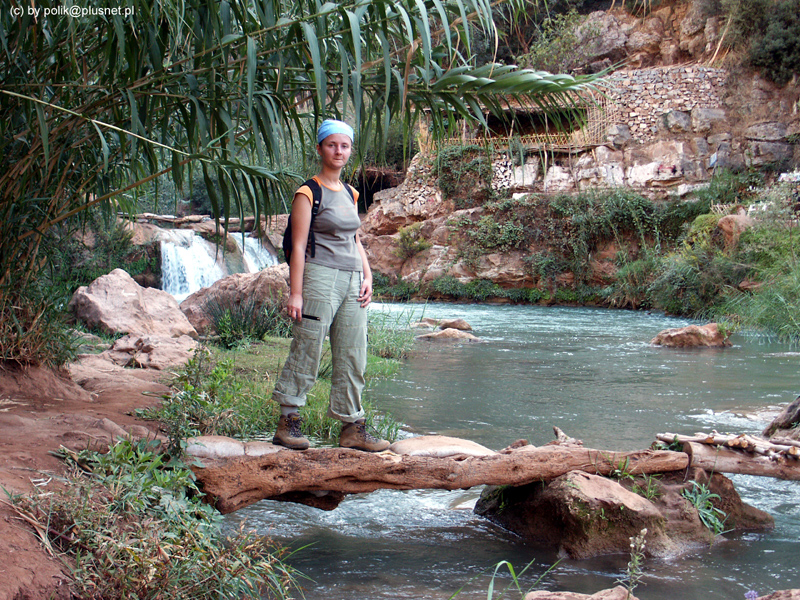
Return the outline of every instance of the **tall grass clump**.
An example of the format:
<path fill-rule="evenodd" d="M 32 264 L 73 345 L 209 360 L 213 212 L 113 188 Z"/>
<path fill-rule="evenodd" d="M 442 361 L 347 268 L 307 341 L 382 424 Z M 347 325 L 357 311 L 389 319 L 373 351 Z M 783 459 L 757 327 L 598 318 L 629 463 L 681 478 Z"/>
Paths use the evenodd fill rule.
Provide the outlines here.
<path fill-rule="evenodd" d="M 780 341 L 791 343 L 795 345 L 800 344 L 800 274 L 794 272 L 785 277 L 772 280 L 757 291 L 750 294 L 738 294 L 716 310 L 717 314 L 726 319 L 734 322 L 738 327 L 763 333 Z"/>
<path fill-rule="evenodd" d="M 406 358 L 413 349 L 415 334 L 411 327 L 411 323 L 415 316 L 412 311 L 402 311 L 398 313 L 393 313 L 375 310 L 369 310 L 368 325 L 368 351 L 375 356 L 386 359 L 399 359 Z"/>
<path fill-rule="evenodd" d="M 248 298 L 240 302 L 236 302 L 227 297 L 211 296 L 206 301 L 203 308 L 210 319 L 218 336 L 219 344 L 225 348 L 231 348 L 240 343 L 262 339 L 266 336 L 281 337 L 290 337 L 292 333 L 292 321 L 283 313 L 279 298 L 270 298 L 261 304 L 257 304 L 253 298 Z"/>
<path fill-rule="evenodd" d="M 64 488 L 55 492 L 13 499 L 16 511 L 29 522 L 34 523 L 42 541 L 51 551 L 67 554 L 73 561 L 71 592 L 76 597 L 109 600 L 136 598 L 250 599 L 289 598 L 297 574 L 281 561 L 282 551 L 261 535 L 242 531 L 234 537 L 224 537 L 221 532 L 222 516 L 203 500 L 188 465 L 165 459 L 150 442 L 118 442 L 105 454 L 89 451 L 75 453 L 62 449 L 62 455 L 72 467 L 72 475 Z"/>

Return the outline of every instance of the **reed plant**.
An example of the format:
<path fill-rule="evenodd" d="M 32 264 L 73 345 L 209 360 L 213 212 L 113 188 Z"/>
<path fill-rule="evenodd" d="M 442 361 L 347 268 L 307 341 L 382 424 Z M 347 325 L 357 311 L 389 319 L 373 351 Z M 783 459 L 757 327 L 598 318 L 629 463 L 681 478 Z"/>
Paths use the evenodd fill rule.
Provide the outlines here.
<path fill-rule="evenodd" d="M 560 560 L 545 569 L 527 589 L 523 589 L 522 578 L 533 566 L 534 561 L 530 562 L 518 571 L 514 567 L 509 561 L 501 560 L 486 571 L 491 571 L 491 576 L 487 585 L 487 600 L 502 599 L 510 592 L 521 599 L 525 597 L 528 592 L 538 586 L 547 574 L 551 572 L 559 564 Z M 478 574 L 448 598 L 448 600 L 456 600 L 468 585 L 484 574 Z M 508 581 L 501 587 L 503 575 L 506 570 Z"/>

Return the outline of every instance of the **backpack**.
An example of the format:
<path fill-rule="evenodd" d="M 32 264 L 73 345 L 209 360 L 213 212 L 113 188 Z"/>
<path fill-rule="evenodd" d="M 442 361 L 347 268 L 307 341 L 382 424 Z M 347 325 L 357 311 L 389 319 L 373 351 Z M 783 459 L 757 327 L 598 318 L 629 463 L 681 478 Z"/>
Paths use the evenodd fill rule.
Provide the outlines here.
<path fill-rule="evenodd" d="M 321 186 L 315 179 L 310 178 L 301 185 L 309 187 L 312 193 L 312 209 L 308 240 L 307 244 L 310 245 L 311 251 L 310 250 L 311 257 L 315 257 L 315 237 L 313 229 L 313 223 L 320 207 L 322 196 L 322 191 Z M 283 236 L 282 247 L 287 264 L 289 263 L 292 250 L 292 236 L 291 213 L 290 215 Z M 355 200 L 354 191 L 348 184 L 342 183 L 354 202 Z"/>

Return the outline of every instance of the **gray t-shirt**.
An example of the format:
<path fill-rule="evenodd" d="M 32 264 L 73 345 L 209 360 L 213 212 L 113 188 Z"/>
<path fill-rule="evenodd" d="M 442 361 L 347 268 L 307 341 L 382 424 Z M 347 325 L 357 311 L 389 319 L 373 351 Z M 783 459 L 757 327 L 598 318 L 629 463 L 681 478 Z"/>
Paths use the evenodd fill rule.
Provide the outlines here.
<path fill-rule="evenodd" d="M 361 224 L 357 209 L 356 203 L 344 186 L 339 191 L 328 188 L 315 178 L 322 188 L 322 196 L 319 210 L 312 226 L 315 236 L 315 257 L 310 257 L 310 244 L 306 251 L 306 262 L 325 266 L 346 271 L 363 271 L 362 259 L 355 242 L 355 235 Z M 302 186 L 297 192 L 308 197 L 311 203 L 312 193 L 308 186 Z M 355 200 L 359 197 L 356 191 Z"/>

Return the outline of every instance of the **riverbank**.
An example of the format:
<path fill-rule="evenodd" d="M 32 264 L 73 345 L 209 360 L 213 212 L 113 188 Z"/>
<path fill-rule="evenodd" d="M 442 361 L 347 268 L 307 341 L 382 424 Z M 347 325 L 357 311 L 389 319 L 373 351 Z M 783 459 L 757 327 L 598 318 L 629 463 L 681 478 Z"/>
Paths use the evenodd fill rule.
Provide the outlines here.
<path fill-rule="evenodd" d="M 69 366 L 73 382 L 44 369 L 29 369 L 24 372 L 0 370 L 0 486 L 3 490 L 0 514 L 0 600 L 37 599 L 70 599 L 68 569 L 62 557 L 48 554 L 32 528 L 7 503 L 9 494 L 45 493 L 59 488 L 67 471 L 64 462 L 52 454 L 61 446 L 77 451 L 89 448 L 102 449 L 127 430 L 141 437 L 155 436 L 155 424 L 132 417 L 133 410 L 157 404 L 160 396 L 168 391 L 164 372 L 145 369 L 126 369 L 90 359 Z"/>

